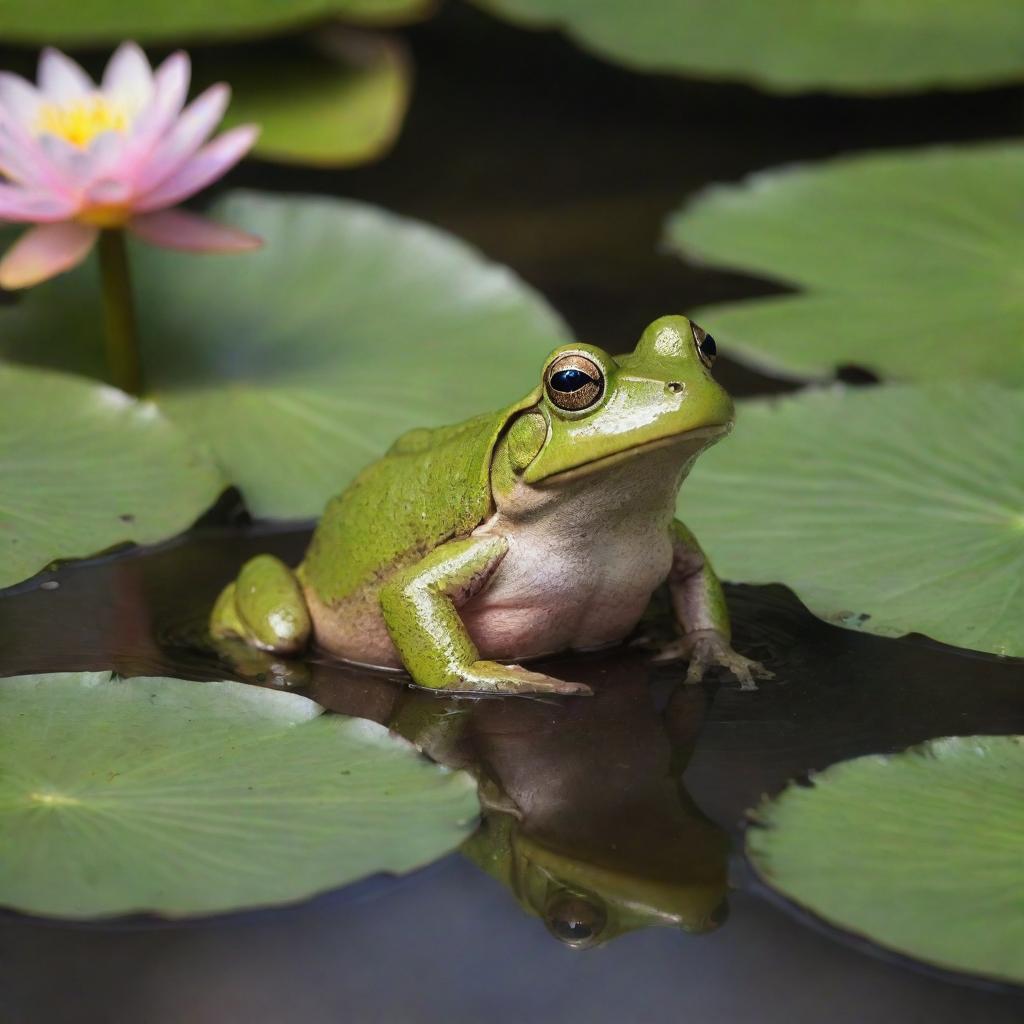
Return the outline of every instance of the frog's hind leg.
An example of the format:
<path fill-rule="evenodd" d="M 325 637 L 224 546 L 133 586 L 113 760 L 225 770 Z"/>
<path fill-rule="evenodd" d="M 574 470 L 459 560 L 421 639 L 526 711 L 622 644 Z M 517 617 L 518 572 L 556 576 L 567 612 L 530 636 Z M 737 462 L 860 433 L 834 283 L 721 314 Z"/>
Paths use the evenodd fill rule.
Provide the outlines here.
<path fill-rule="evenodd" d="M 258 648 L 281 654 L 295 654 L 306 648 L 311 634 L 311 619 L 301 587 L 293 571 L 279 559 L 270 555 L 259 555 L 248 561 L 243 567 L 237 579 L 223 590 L 214 607 L 210 619 L 210 632 L 215 637 L 238 637 Z"/>

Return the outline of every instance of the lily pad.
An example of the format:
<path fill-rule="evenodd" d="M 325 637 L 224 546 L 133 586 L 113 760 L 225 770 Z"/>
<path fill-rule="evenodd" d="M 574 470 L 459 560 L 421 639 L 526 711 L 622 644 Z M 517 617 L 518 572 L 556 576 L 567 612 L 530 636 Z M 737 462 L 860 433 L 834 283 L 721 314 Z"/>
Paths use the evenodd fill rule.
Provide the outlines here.
<path fill-rule="evenodd" d="M 731 580 L 786 583 L 814 613 L 830 622 L 890 637 L 919 632 L 946 643 L 1001 655 L 1024 656 L 1024 459 L 1024 392 L 960 381 L 955 384 L 824 389 L 775 400 L 740 403 L 735 434 L 702 456 L 680 495 L 680 515 L 700 538 L 720 574 Z"/>
<path fill-rule="evenodd" d="M 356 202 L 240 193 L 214 205 L 212 216 L 263 236 L 267 245 L 257 253 L 232 256 L 183 255 L 139 246 L 132 251 L 144 343 L 143 362 L 154 400 L 169 417 L 209 443 L 255 515 L 285 518 L 314 517 L 354 474 L 409 428 L 447 423 L 512 402 L 535 386 L 544 355 L 568 336 L 565 327 L 545 303 L 507 269 L 489 264 L 461 242 L 434 229 Z M 28 293 L 16 307 L 0 312 L 0 352 L 24 361 L 51 361 L 101 375 L 101 318 L 95 266 L 88 264 Z"/>
<path fill-rule="evenodd" d="M 747 834 L 747 856 L 766 884 L 830 922 L 903 954 L 940 967 L 974 973 L 991 979 L 1024 983 L 1024 888 L 1020 885 L 1024 851 L 1024 737 L 955 737 L 935 740 L 894 756 L 867 756 L 835 765 L 814 776 L 812 787 L 792 786 L 760 807 Z"/>
<path fill-rule="evenodd" d="M 1024 177 L 1024 146 L 1016 143 L 899 152 L 841 159 L 814 166 L 760 173 L 737 186 L 715 186 L 682 210 L 668 225 L 668 242 L 685 255 L 807 290 L 799 294 L 708 307 L 693 314 L 714 327 L 714 335 L 741 359 L 774 373 L 807 378 L 831 375 L 837 366 L 853 364 L 895 378 L 926 379 L 973 376 L 1024 387 L 1024 294 L 1018 284 L 1024 272 L 1024 240 L 1019 229 L 1024 206 L 1019 183 Z"/>
<path fill-rule="evenodd" d="M 643 5 L 629 0 L 475 0 L 480 6 L 531 26 L 562 28 L 582 45 L 611 60 L 642 70 L 748 81 L 765 88 L 785 92 L 818 89 L 863 93 L 906 91 L 944 86 L 977 87 L 1024 78 L 1024 11 L 1016 0 L 900 0 L 860 0 L 856 3 L 786 0 L 715 3 L 704 0 L 644 0 Z"/>
<path fill-rule="evenodd" d="M 113 679 L 105 672 L 12 677 L 0 682 L 0 904 L 35 914 L 81 919 L 145 911 L 175 917 L 297 901 L 377 872 L 407 872 L 455 848 L 474 826 L 478 807 L 471 777 L 430 764 L 412 747 L 375 723 L 328 714 L 305 697 L 230 682 L 198 683 L 166 678 Z"/>
<path fill-rule="evenodd" d="M 379 156 L 393 143 L 405 115 L 410 92 L 410 71 L 404 51 L 396 41 L 380 34 L 358 33 L 334 27 L 290 43 L 218 49 L 199 58 L 210 80 L 231 82 L 233 99 L 224 122 L 227 126 L 255 122 L 262 128 L 252 154 L 280 162 L 336 167 L 356 164 Z"/>
<path fill-rule="evenodd" d="M 20 0 L 0 0 L 0 33 L 7 42 L 61 44 L 105 44 L 129 38 L 143 42 L 209 39 L 267 34 L 336 17 L 362 24 L 392 24 L 417 19 L 432 8 L 432 0 L 240 0 L 220 0 L 214 4 L 201 0 L 148 0 L 144 3 L 126 4 L 120 0 L 34 0 L 29 5 Z"/>
<path fill-rule="evenodd" d="M 151 402 L 137 402 L 119 391 L 80 378 L 0 364 L 0 475 L 4 481 L 0 498 L 0 589 L 37 573 L 56 559 L 85 557 L 124 543 L 154 543 L 188 528 L 225 488 L 226 482 L 208 450 L 163 416 Z"/>

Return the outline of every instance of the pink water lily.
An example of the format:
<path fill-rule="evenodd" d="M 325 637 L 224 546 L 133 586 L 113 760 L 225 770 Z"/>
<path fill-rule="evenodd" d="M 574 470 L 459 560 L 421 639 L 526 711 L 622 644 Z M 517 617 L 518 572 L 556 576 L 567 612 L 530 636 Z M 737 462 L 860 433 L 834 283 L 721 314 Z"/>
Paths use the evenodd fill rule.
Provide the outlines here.
<path fill-rule="evenodd" d="M 223 117 L 231 92 L 226 84 L 213 85 L 186 107 L 191 62 L 184 52 L 173 53 L 154 71 L 139 46 L 124 42 L 112 56 L 98 86 L 73 59 L 52 48 L 42 52 L 37 87 L 13 73 L 0 73 L 0 174 L 0 221 L 35 223 L 0 260 L 0 286 L 10 289 L 27 287 L 75 267 L 86 257 L 103 229 L 124 228 L 153 245 L 192 251 L 239 251 L 260 246 L 259 238 L 173 207 L 218 179 L 246 154 L 259 132 L 253 125 L 240 126 L 207 141 Z"/>

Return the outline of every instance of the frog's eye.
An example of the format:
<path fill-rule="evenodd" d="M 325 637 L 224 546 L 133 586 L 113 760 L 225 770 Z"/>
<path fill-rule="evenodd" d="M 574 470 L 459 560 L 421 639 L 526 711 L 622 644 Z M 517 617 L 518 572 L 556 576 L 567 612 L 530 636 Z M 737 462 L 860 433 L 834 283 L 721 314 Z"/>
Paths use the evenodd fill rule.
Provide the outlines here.
<path fill-rule="evenodd" d="M 598 942 L 607 920 L 604 908 L 589 900 L 566 892 L 549 906 L 545 915 L 545 920 L 550 932 L 562 942 L 575 948 L 584 948 Z"/>
<path fill-rule="evenodd" d="M 703 364 L 709 368 L 713 365 L 717 355 L 717 346 L 713 337 L 697 325 L 692 323 L 695 344 L 698 354 Z"/>
<path fill-rule="evenodd" d="M 564 410 L 575 411 L 586 409 L 596 403 L 604 392 L 604 374 L 598 365 L 592 360 L 580 354 L 567 354 L 555 360 L 548 369 L 545 382 L 547 396 L 554 405 Z"/>

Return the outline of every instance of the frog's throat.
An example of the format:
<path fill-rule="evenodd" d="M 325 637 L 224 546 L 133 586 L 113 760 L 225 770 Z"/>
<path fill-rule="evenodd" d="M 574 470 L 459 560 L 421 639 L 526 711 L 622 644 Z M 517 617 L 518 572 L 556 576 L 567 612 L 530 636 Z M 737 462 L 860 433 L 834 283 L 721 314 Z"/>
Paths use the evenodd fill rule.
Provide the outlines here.
<path fill-rule="evenodd" d="M 705 448 L 719 440 L 731 431 L 732 423 L 704 427 L 638 444 L 574 467 L 550 475 L 533 482 L 532 486 L 539 487 L 559 486 L 604 470 L 646 452 L 676 446 L 680 447 L 680 464 L 689 463 Z"/>

